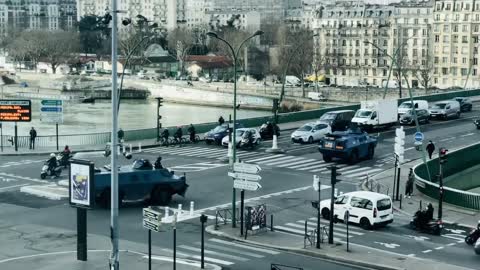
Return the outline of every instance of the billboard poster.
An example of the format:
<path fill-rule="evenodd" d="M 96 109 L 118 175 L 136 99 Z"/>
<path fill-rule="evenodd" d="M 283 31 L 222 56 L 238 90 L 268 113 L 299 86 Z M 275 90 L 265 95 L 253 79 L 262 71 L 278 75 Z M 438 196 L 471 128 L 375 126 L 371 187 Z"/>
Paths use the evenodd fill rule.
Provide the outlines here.
<path fill-rule="evenodd" d="M 31 100 L 10 100 L 0 99 L 0 122 L 30 122 L 32 117 L 31 108 Z"/>
<path fill-rule="evenodd" d="M 78 160 L 72 160 L 70 165 L 69 184 L 69 191 L 70 203 L 72 206 L 90 208 L 94 206 L 94 201 L 95 197 L 94 190 L 94 164 L 88 161 Z"/>
<path fill-rule="evenodd" d="M 265 228 L 267 227 L 266 217 L 267 213 L 266 208 L 266 204 L 263 204 L 251 207 L 247 207 L 247 211 L 246 226 L 247 230 L 251 230 L 253 231 Z"/>

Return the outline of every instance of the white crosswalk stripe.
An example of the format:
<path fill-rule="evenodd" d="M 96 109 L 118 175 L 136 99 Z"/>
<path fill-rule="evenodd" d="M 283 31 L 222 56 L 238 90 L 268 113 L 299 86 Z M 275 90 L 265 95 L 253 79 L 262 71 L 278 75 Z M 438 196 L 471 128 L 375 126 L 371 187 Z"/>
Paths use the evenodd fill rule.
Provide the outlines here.
<path fill-rule="evenodd" d="M 175 171 L 184 172 L 191 172 L 200 171 L 217 168 L 221 167 L 228 166 L 228 164 L 207 163 L 206 163 L 195 163 L 193 164 L 178 165 L 176 166 L 170 167 L 168 168 Z"/>
<path fill-rule="evenodd" d="M 365 176 L 368 174 L 372 174 L 376 172 L 378 172 L 384 170 L 379 168 L 377 169 L 371 169 L 367 171 L 357 172 L 359 173 L 353 173 L 353 174 L 349 172 L 344 173 L 344 176 L 347 177 L 354 178 L 352 177 Z"/>

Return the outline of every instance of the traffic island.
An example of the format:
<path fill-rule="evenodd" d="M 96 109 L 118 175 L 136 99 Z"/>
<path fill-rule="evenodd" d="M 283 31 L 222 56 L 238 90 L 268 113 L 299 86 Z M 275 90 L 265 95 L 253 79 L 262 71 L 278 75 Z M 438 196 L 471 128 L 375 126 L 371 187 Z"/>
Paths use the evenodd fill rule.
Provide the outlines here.
<path fill-rule="evenodd" d="M 231 228 L 230 224 L 218 226 L 216 230 L 214 225 L 208 226 L 206 232 L 213 235 L 266 248 L 280 250 L 317 257 L 336 262 L 354 265 L 371 269 L 386 270 L 424 269 L 435 270 L 469 270 L 466 268 L 447 264 L 440 262 L 412 257 L 365 246 L 349 243 L 349 251 L 347 252 L 346 242 L 338 241 L 332 245 L 321 243 L 321 248 L 317 249 L 307 241 L 308 245 L 304 245 L 305 239 L 301 236 L 278 231 L 272 231 L 268 230 L 251 235 L 249 234 L 247 237 L 241 236 L 238 228 Z"/>

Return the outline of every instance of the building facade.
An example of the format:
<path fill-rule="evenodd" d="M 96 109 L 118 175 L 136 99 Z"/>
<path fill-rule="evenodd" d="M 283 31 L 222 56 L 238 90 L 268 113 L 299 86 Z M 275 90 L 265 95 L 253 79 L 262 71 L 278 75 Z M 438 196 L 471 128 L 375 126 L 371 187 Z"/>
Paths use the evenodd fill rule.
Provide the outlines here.
<path fill-rule="evenodd" d="M 21 31 L 27 29 L 62 30 L 69 30 L 75 27 L 77 15 L 76 0 L 0 0 L 0 30 L 1 34 L 5 34 L 9 31 Z"/>
<path fill-rule="evenodd" d="M 118 3 L 118 9 L 124 12 L 118 13 L 119 25 L 124 18 L 134 18 L 138 15 L 142 15 L 152 22 L 156 22 L 160 26 L 170 30 L 175 28 L 184 26 L 186 23 L 186 0 L 120 0 Z M 92 15 L 103 16 L 106 12 L 110 10 L 111 0 L 77 0 L 78 12 L 77 20 L 80 20 L 83 16 Z M 119 27 L 120 32 L 123 29 Z"/>

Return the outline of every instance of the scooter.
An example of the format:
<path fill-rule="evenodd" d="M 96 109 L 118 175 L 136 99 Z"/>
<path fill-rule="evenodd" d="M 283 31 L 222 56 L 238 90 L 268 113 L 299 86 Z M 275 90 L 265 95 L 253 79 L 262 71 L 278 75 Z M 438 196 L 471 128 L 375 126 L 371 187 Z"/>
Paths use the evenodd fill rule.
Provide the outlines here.
<path fill-rule="evenodd" d="M 411 228 L 423 232 L 435 235 L 440 235 L 444 227 L 444 226 L 441 220 L 431 220 L 427 221 L 423 220 L 424 218 L 420 216 L 422 216 L 426 214 L 421 211 L 417 211 L 415 214 L 414 218 L 411 220 L 410 225 Z"/>
<path fill-rule="evenodd" d="M 57 157 L 58 163 L 59 161 L 59 166 L 66 168 L 68 167 L 66 166 L 70 166 L 70 160 L 73 156 L 71 154 L 67 155 L 63 154 L 65 153 L 60 153 Z"/>
<path fill-rule="evenodd" d="M 475 124 L 477 129 L 480 129 L 480 119 L 476 119 L 472 121 L 475 123 L 473 124 Z"/>
<path fill-rule="evenodd" d="M 242 137 L 240 142 L 239 144 L 239 148 L 244 149 L 248 148 L 252 149 L 256 147 L 260 143 L 258 137 L 257 139 L 253 138 L 252 137 L 253 141 L 251 141 L 246 137 Z"/>
<path fill-rule="evenodd" d="M 272 139 L 274 134 L 274 127 L 268 128 L 268 126 L 265 122 L 259 129 L 259 133 L 262 139 L 266 140 L 268 139 Z M 277 125 L 277 135 L 279 138 L 280 134 L 280 131 Z"/>
<path fill-rule="evenodd" d="M 60 167 L 58 160 L 57 162 L 57 166 L 52 170 L 50 170 L 48 165 L 48 161 L 46 161 L 43 166 L 40 175 L 41 179 L 45 179 L 48 176 L 60 177 L 62 171 L 61 166 Z"/>
<path fill-rule="evenodd" d="M 465 243 L 469 245 L 474 245 L 480 237 L 480 229 L 476 228 L 478 229 L 473 229 L 470 233 L 470 234 L 465 237 Z"/>

